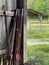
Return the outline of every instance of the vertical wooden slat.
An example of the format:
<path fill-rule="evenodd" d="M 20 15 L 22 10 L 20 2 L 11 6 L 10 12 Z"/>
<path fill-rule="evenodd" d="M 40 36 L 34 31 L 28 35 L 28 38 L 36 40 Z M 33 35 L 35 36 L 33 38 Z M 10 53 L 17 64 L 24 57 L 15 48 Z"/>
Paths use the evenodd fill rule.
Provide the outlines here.
<path fill-rule="evenodd" d="M 27 24 L 27 0 L 24 0 L 24 20 L 23 33 L 23 62 L 25 63 L 27 60 L 27 42 L 26 44 L 27 41 L 26 36 Z"/>

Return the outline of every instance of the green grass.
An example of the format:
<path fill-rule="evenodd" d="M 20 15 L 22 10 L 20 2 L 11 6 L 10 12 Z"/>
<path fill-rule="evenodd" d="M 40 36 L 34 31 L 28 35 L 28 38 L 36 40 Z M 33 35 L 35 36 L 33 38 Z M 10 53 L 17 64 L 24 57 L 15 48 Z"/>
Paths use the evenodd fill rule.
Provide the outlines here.
<path fill-rule="evenodd" d="M 43 65 L 49 65 L 49 45 L 46 45 L 42 44 L 44 45 L 39 45 L 27 46 L 27 58 L 28 62 L 30 60 L 38 60 L 42 61 Z M 39 65 L 40 65 L 40 64 L 39 63 Z"/>
<path fill-rule="evenodd" d="M 27 33 L 27 39 L 38 39 L 49 38 L 49 32 L 46 33 L 46 32 L 41 33 L 43 32 L 35 32 L 33 33 Z"/>

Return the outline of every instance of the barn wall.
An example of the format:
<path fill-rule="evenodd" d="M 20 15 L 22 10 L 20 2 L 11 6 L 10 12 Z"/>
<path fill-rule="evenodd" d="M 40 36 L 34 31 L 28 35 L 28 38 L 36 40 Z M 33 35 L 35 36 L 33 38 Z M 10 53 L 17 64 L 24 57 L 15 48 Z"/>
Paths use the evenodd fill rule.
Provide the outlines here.
<path fill-rule="evenodd" d="M 16 9 L 16 0 L 7 0 L 8 2 L 8 10 L 12 10 Z"/>
<path fill-rule="evenodd" d="M 6 45 L 4 44 L 5 40 L 5 22 L 4 24 L 5 20 L 4 22 L 4 17 L 0 17 L 0 50 L 5 48 Z M 3 0 L 0 0 L 0 10 L 2 10 L 2 6 L 5 5 L 5 0 L 1 1 Z"/>
<path fill-rule="evenodd" d="M 5 33 L 5 21 L 4 21 L 4 17 L 0 17 L 0 51 L 1 49 L 5 49 L 6 48 L 5 40 L 6 40 L 6 33 Z M 16 0 L 0 0 L 0 11 L 2 9 L 3 5 L 6 5 L 7 6 L 7 10 L 11 10 L 16 8 Z M 10 24 L 10 20 L 12 19 L 10 17 L 7 17 L 7 26 L 9 30 L 9 24 Z M 6 2 L 6 1 L 8 1 Z M 6 4 L 6 3 L 8 3 Z"/>

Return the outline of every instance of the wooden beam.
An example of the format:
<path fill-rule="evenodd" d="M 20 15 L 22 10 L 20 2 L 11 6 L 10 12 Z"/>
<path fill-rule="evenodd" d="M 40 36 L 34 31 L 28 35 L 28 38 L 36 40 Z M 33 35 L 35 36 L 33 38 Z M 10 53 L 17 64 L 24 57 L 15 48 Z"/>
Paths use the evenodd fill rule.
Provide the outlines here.
<path fill-rule="evenodd" d="M 4 50 L 0 50 L 0 55 L 1 55 L 5 54 L 7 50 L 5 48 Z"/>
<path fill-rule="evenodd" d="M 14 14 L 14 12 L 12 11 L 5 11 L 6 13 L 7 18 L 8 17 L 12 17 Z M 4 16 L 4 11 L 2 10 L 0 10 L 0 16 Z"/>
<path fill-rule="evenodd" d="M 27 0 L 24 0 L 24 23 L 23 34 L 24 37 L 23 38 L 24 42 L 23 40 L 23 62 L 25 63 L 27 60 L 27 42 L 26 33 L 27 29 L 26 31 L 27 27 Z"/>

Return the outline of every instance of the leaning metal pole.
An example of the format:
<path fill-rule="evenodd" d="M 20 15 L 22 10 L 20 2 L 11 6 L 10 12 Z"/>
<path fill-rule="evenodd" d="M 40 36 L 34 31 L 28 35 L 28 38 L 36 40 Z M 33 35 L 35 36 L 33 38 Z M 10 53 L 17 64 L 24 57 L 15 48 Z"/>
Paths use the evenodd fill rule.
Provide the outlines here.
<path fill-rule="evenodd" d="M 5 26 L 6 38 L 6 47 L 7 45 L 6 49 L 8 50 L 8 35 L 7 24 L 6 12 L 4 9 L 4 14 L 5 22 Z M 4 59 L 6 61 L 2 61 L 4 62 L 4 65 L 8 64 L 7 63 L 7 61 L 8 60 Z M 9 52 L 7 52 L 6 57 L 8 53 Z"/>
<path fill-rule="evenodd" d="M 9 49 L 8 49 L 8 65 L 13 65 L 13 63 L 14 61 L 13 61 L 13 48 L 14 48 L 14 41 L 15 41 L 15 32 L 16 32 L 16 20 L 15 20 L 16 19 L 16 14 L 15 14 L 15 17 L 13 21 L 13 24 L 11 29 L 11 32 L 10 32 L 8 44 L 9 43 Z M 17 12 L 16 12 L 17 13 Z M 12 23 L 12 22 L 11 23 Z M 11 35 L 12 34 L 12 35 Z"/>
<path fill-rule="evenodd" d="M 10 55 L 9 61 L 9 65 L 12 65 L 13 61 L 13 49 L 14 45 L 15 35 L 16 26 L 16 22 L 14 21 L 13 33 L 12 35 L 11 44 L 9 48 L 9 57 Z"/>
<path fill-rule="evenodd" d="M 5 23 L 6 35 L 6 39 L 7 51 L 7 58 L 6 56 L 7 60 L 4 61 L 4 65 L 7 65 L 8 62 L 8 65 L 12 65 L 12 60 L 13 62 L 12 58 L 13 60 L 13 49 L 15 37 L 16 25 L 16 21 L 12 21 L 14 22 L 12 28 L 14 30 L 10 31 L 12 32 L 12 38 L 10 40 L 10 36 L 8 36 L 7 24 L 6 11 L 4 9 L 4 13 Z M 11 34 L 10 33 L 10 35 L 11 35 Z"/>

